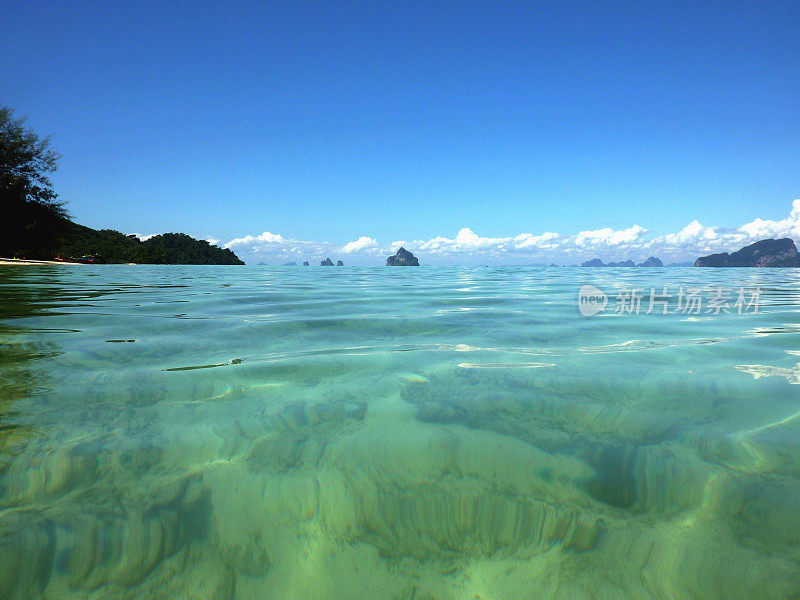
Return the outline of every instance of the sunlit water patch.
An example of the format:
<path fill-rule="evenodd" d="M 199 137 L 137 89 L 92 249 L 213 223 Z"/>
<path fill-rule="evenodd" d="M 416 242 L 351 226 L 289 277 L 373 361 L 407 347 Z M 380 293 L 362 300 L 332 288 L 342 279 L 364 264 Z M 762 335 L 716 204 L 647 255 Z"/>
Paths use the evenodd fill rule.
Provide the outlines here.
<path fill-rule="evenodd" d="M 800 305 L 796 291 L 800 278 L 788 270 L 452 268 L 363 269 L 116 266 L 75 269 L 11 267 L 0 273 L 0 598 L 384 599 L 789 598 L 800 596 Z M 587 281 L 601 288 L 698 285 L 761 286 L 764 300 L 757 314 L 660 314 L 580 316 L 576 291 Z"/>

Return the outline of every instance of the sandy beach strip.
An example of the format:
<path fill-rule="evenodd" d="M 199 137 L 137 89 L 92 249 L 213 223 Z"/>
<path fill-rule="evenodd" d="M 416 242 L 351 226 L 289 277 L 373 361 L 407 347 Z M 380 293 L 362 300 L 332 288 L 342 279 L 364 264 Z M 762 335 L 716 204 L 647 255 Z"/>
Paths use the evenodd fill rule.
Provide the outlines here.
<path fill-rule="evenodd" d="M 36 260 L 9 258 L 0 257 L 0 265 L 82 265 L 83 263 L 60 261 Z"/>

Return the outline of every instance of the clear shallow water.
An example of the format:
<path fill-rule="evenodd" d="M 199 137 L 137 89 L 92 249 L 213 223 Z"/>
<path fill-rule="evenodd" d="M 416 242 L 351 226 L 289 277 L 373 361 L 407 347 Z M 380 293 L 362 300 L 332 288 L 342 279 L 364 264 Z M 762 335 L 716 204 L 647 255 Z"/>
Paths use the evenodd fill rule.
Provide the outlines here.
<path fill-rule="evenodd" d="M 540 598 L 788 598 L 800 596 L 800 274 L 792 270 L 435 268 L 403 269 L 112 266 L 83 268 L 0 266 L 0 589 L 2 598 L 343 598 L 489 599 Z M 579 315 L 576 290 L 586 282 L 609 291 L 627 284 L 646 289 L 686 285 L 761 286 L 763 303 L 757 315 Z"/>

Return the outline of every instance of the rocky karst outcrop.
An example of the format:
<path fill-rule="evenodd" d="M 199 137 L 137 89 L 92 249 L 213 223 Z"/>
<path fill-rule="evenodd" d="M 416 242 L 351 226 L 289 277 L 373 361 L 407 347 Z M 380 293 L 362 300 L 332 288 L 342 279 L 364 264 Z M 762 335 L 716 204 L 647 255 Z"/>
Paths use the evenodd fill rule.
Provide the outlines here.
<path fill-rule="evenodd" d="M 640 267 L 664 267 L 663 262 L 658 258 L 654 257 L 650 257 L 638 265 Z"/>
<path fill-rule="evenodd" d="M 419 260 L 411 253 L 402 247 L 397 250 L 396 254 L 387 258 L 386 265 L 389 266 L 419 266 Z"/>
<path fill-rule="evenodd" d="M 694 267 L 800 267 L 800 256 L 793 240 L 789 238 L 782 239 L 766 239 L 747 246 L 734 253 L 718 253 L 698 258 L 694 263 Z"/>
<path fill-rule="evenodd" d="M 601 259 L 593 259 L 588 261 L 587 261 L 580 264 L 581 267 L 604 267 L 605 265 Z"/>
<path fill-rule="evenodd" d="M 319 264 L 322 266 L 344 266 L 344 264 L 342 260 L 338 260 L 336 261 L 335 265 L 330 257 L 328 257 Z M 308 266 L 308 262 L 304 262 L 303 264 L 304 266 Z"/>
<path fill-rule="evenodd" d="M 630 268 L 635 267 L 663 267 L 663 264 L 661 260 L 655 257 L 649 257 L 648 259 L 637 265 L 633 260 L 624 260 L 616 262 L 605 263 L 600 259 L 594 259 L 581 263 L 580 267 L 626 267 Z"/>

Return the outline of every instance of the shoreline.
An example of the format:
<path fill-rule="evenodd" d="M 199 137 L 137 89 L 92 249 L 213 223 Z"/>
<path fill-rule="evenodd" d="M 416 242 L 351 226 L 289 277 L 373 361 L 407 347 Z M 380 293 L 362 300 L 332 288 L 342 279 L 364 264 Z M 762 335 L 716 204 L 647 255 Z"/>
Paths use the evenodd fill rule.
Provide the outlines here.
<path fill-rule="evenodd" d="M 64 261 L 46 260 L 21 259 L 0 257 L 0 265 L 81 265 L 85 263 Z"/>

